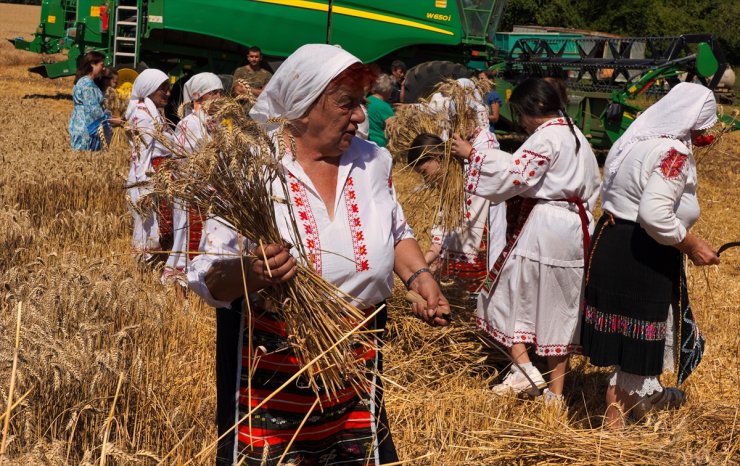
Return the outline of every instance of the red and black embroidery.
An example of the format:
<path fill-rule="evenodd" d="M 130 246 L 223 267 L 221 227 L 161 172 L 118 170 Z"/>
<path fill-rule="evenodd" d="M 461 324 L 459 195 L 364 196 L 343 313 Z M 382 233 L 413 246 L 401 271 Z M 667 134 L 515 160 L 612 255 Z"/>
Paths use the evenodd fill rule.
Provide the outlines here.
<path fill-rule="evenodd" d="M 178 136 L 178 142 L 181 146 L 185 147 L 188 141 L 187 140 L 187 132 L 189 131 L 187 119 L 182 119 L 180 125 L 180 129 L 179 134 L 175 134 Z"/>
<path fill-rule="evenodd" d="M 353 247 L 355 257 L 356 271 L 360 272 L 369 270 L 368 254 L 361 222 L 354 186 L 353 178 L 351 176 L 347 178 L 345 190 L 345 201 L 347 212 L 348 221 L 352 237 Z"/>
<path fill-rule="evenodd" d="M 532 332 L 518 330 L 512 335 L 508 335 L 486 321 L 480 318 L 476 318 L 477 325 L 495 340 L 507 347 L 511 347 L 513 344 L 522 343 L 534 345 L 536 354 L 540 356 L 555 356 L 566 355 L 572 353 L 580 354 L 582 349 L 579 345 L 569 344 L 552 344 L 546 345 L 542 344 L 538 344 L 536 334 Z"/>
<path fill-rule="evenodd" d="M 673 179 L 678 177 L 681 173 L 685 164 L 688 159 L 688 155 L 680 152 L 676 148 L 671 148 L 665 155 L 662 160 L 660 165 L 663 176 L 667 179 Z"/>
<path fill-rule="evenodd" d="M 522 230 L 533 208 L 537 204 L 537 199 L 533 198 L 523 198 L 518 196 L 506 201 L 507 211 L 506 210 L 507 226 L 506 236 L 507 241 L 505 246 L 489 270 L 486 279 L 480 288 L 490 295 L 494 286 L 498 279 L 499 275 L 511 252 L 518 240 Z"/>
<path fill-rule="evenodd" d="M 289 182 L 290 194 L 299 220 L 303 226 L 305 241 L 305 245 L 312 260 L 312 264 L 316 272 L 321 276 L 322 270 L 322 264 L 320 240 L 318 227 L 309 202 L 307 194 L 303 185 L 294 175 L 288 172 Z"/>

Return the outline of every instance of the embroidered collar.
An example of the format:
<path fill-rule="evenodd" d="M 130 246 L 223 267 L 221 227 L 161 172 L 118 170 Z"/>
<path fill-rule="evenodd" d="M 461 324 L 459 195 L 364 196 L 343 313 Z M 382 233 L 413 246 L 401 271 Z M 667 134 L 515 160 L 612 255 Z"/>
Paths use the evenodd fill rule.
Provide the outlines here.
<path fill-rule="evenodd" d="M 341 154 L 337 177 L 337 190 L 335 198 L 335 212 L 338 207 L 345 185 L 350 174 L 355 165 L 362 158 L 362 151 L 358 149 L 358 140 L 356 137 L 349 148 Z M 285 169 L 302 183 L 318 197 L 318 191 L 305 172 L 302 167 L 293 156 L 289 145 L 286 144 L 284 153 L 280 160 Z"/>
<path fill-rule="evenodd" d="M 549 120 L 540 125 L 532 134 L 533 134 L 540 130 L 550 126 L 567 126 L 568 124 L 565 118 L 563 117 L 558 117 Z"/>

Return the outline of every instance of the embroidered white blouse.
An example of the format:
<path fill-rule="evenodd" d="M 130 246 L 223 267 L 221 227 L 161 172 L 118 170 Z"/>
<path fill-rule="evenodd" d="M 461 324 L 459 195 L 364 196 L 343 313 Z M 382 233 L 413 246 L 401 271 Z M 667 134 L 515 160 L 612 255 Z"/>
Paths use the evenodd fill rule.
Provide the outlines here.
<path fill-rule="evenodd" d="M 696 164 L 690 149 L 680 141 L 666 138 L 656 138 L 637 142 L 629 149 L 610 186 L 603 189 L 603 209 L 622 219 L 638 222 L 654 240 L 661 244 L 674 245 L 683 240 L 688 230 L 699 217 L 700 209 L 696 194 L 697 179 Z M 607 159 L 606 166 L 611 162 Z"/>
<path fill-rule="evenodd" d="M 472 155 L 467 174 L 466 191 L 485 198 L 496 204 L 517 196 L 540 199 L 540 204 L 546 204 L 551 207 L 539 206 L 535 208 L 512 254 L 527 257 L 552 266 L 569 267 L 582 267 L 584 254 L 581 242 L 573 240 L 573 244 L 563 245 L 562 238 L 578 238 L 582 237 L 580 220 L 575 206 L 563 201 L 567 199 L 579 199 L 584 205 L 591 224 L 593 220 L 591 213 L 597 200 L 601 181 L 596 159 L 588 142 L 579 129 L 574 128 L 581 145 L 577 155 L 574 137 L 564 118 L 555 118 L 544 123 L 536 129 L 518 150 L 513 154 L 494 149 L 477 151 Z"/>
<path fill-rule="evenodd" d="M 151 114 L 145 103 L 139 102 L 128 124 L 137 131 L 140 137 L 130 140 L 131 150 L 131 163 L 127 183 L 132 184 L 147 181 L 152 170 L 152 160 L 170 156 L 169 150 L 152 135 L 160 129 L 163 136 L 175 143 L 175 136 L 159 113 Z M 136 202 L 140 195 L 149 192 L 148 188 L 137 187 L 128 189 L 132 202 Z"/>
<path fill-rule="evenodd" d="M 466 192 L 465 199 L 465 219 L 463 228 L 450 232 L 445 232 L 441 226 L 435 224 L 431 231 L 431 242 L 442 246 L 442 256 L 454 261 L 472 263 L 476 261 L 485 229 L 488 223 L 489 233 L 489 257 L 497 258 L 505 243 L 506 222 L 505 211 L 505 204 L 492 204 L 489 200 Z M 500 146 L 493 133 L 483 128 L 478 128 L 472 142 L 473 148 L 481 151 L 485 149 L 496 149 Z"/>
<path fill-rule="evenodd" d="M 191 153 L 195 151 L 202 144 L 209 140 L 204 138 L 208 137 L 207 126 L 209 122 L 207 115 L 201 110 L 191 112 L 177 124 L 175 132 L 176 138 L 178 143 L 186 152 Z"/>
<path fill-rule="evenodd" d="M 389 152 L 355 136 L 350 148 L 341 155 L 337 184 L 336 204 L 334 208 L 334 218 L 330 219 L 324 203 L 314 186 L 297 161 L 288 153 L 282 159 L 288 182 L 289 193 L 283 193 L 282 187 L 277 181 L 272 185 L 276 196 L 287 198 L 294 211 L 301 238 L 295 238 L 289 220 L 287 204 L 275 203 L 278 225 L 285 240 L 292 244 L 302 244 L 312 258 L 312 265 L 317 272 L 344 292 L 356 298 L 354 305 L 365 307 L 377 304 L 390 296 L 393 285 L 394 248 L 399 241 L 414 237 L 397 200 L 391 177 L 392 160 Z M 250 249 L 250 244 L 218 219 L 209 219 L 206 223 L 201 243 L 201 250 L 207 253 L 194 258 L 188 270 L 188 280 L 192 289 L 213 307 L 229 307 L 230 303 L 215 301 L 205 285 L 205 276 L 212 264 L 224 258 L 239 256 Z M 294 247 L 291 253 L 298 255 Z"/>

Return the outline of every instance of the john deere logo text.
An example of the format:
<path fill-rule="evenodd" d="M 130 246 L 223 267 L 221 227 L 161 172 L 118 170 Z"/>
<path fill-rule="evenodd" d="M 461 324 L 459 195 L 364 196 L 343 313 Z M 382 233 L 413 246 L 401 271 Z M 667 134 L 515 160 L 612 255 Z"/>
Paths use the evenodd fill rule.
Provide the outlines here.
<path fill-rule="evenodd" d="M 440 14 L 436 13 L 429 13 L 431 12 L 427 13 L 426 14 L 427 19 L 430 19 L 442 21 L 447 21 L 447 22 L 451 21 L 451 15 Z"/>

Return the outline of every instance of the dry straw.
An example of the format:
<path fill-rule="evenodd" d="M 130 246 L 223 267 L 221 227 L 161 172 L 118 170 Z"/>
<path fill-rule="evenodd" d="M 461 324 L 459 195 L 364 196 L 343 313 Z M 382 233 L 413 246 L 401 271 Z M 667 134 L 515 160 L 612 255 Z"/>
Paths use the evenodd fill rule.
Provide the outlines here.
<path fill-rule="evenodd" d="M 8 432 L 10 421 L 10 416 L 13 405 L 13 397 L 15 388 L 20 341 L 21 320 L 22 312 L 22 304 L 20 301 L 17 306 L 17 318 L 15 338 L 15 344 L 12 367 L 6 412 L 4 413 L 2 437 L 2 441 L 0 444 L 0 457 L 4 456 L 7 443 Z"/>
<path fill-rule="evenodd" d="M 104 108 L 110 112 L 112 118 L 122 119 L 128 106 L 131 87 L 131 83 L 123 83 L 116 88 L 108 88 L 105 95 Z M 115 126 L 111 128 L 112 134 L 110 141 L 106 143 L 105 149 L 126 147 L 127 145 L 125 130 L 121 127 Z M 101 141 L 106 141 L 102 134 Z"/>
<path fill-rule="evenodd" d="M 307 250 L 303 245 L 293 209 L 287 199 L 291 190 L 280 158 L 287 153 L 296 153 L 284 121 L 276 122 L 280 127 L 270 136 L 257 124 L 246 117 L 239 102 L 229 97 L 208 101 L 206 110 L 218 124 L 214 128 L 209 142 L 188 154 L 161 134 L 154 135 L 174 153 L 174 160 L 159 170 L 154 179 L 154 192 L 161 196 L 176 197 L 223 221 L 257 245 L 292 243 L 300 258 L 297 276 L 286 283 L 274 286 L 260 292 L 266 304 L 286 322 L 291 347 L 302 365 L 317 359 L 307 370 L 310 387 L 318 393 L 323 386 L 329 393 L 335 393 L 349 382 L 359 390 L 366 390 L 365 365 L 353 356 L 360 347 L 374 347 L 370 337 L 357 333 L 320 358 L 316 357 L 352 331 L 355 324 L 365 319 L 365 314 L 351 303 L 353 299 L 325 280 L 314 270 L 312 256 L 320 251 Z M 277 208 L 286 209 L 291 238 L 283 238 L 277 224 Z"/>
<path fill-rule="evenodd" d="M 447 80 L 436 86 L 431 97 L 427 99 L 421 99 L 419 103 L 403 106 L 389 123 L 386 130 L 389 141 L 388 148 L 394 155 L 395 160 L 403 159 L 407 151 L 412 148 L 413 141 L 421 132 L 450 137 L 456 133 L 465 139 L 470 137 L 478 125 L 476 112 L 472 104 L 477 100 L 474 94 L 481 91 L 463 87 L 456 80 Z M 452 155 L 449 139 L 439 151 L 441 169 L 431 192 L 436 202 L 436 208 L 430 215 L 436 215 L 435 223 L 447 231 L 463 227 L 465 194 L 465 167 L 462 159 Z"/>
<path fill-rule="evenodd" d="M 72 79 L 47 80 L 27 71 L 28 65 L 38 63 L 38 55 L 14 50 L 9 42 L 0 42 L 0 64 L 18 54 L 22 64 L 0 67 L 3 133 L 0 144 L 6 169 L 0 175 L 0 239 L 3 245 L 0 263 L 0 411 L 6 411 L 14 350 L 18 301 L 23 301 L 23 322 L 15 388 L 11 412 L 4 464 L 22 466 L 40 464 L 98 466 L 101 452 L 101 440 L 120 373 L 125 373 L 107 450 L 108 464 L 145 465 L 183 465 L 215 439 L 215 313 L 192 294 L 184 301 L 159 283 L 157 272 L 140 272 L 130 253 L 130 222 L 121 190 L 130 161 L 130 151 L 113 149 L 103 158 L 70 150 L 66 128 L 72 103 L 56 96 L 71 93 Z M 618 433 L 600 429 L 607 375 L 574 357 L 566 381 L 567 414 L 550 411 L 540 402 L 493 396 L 489 386 L 509 363 L 477 341 L 474 322 L 459 312 L 450 328 L 431 328 L 409 316 L 400 281 L 389 305 L 389 321 L 383 346 L 386 401 L 391 429 L 401 459 L 415 465 L 591 464 L 618 465 L 626 464 L 735 465 L 740 457 L 740 369 L 740 248 L 724 252 L 720 266 L 687 268 L 692 305 L 707 341 L 707 352 L 696 372 L 686 381 L 687 401 L 679 410 L 657 414 Z M 740 132 L 734 131 L 707 149 L 696 148 L 701 216 L 691 231 L 715 246 L 740 238 L 734 205 L 740 197 Z M 430 239 L 416 219 L 427 221 L 432 204 L 416 212 L 406 200 L 418 198 L 418 175 L 397 167 L 392 177 L 409 222 L 425 244 Z M 0 27 L 9 38 L 35 29 L 40 7 L 4 4 L 0 4 Z M 212 450 L 190 464 L 213 465 Z M 24 10 L 33 10 L 22 25 Z"/>

